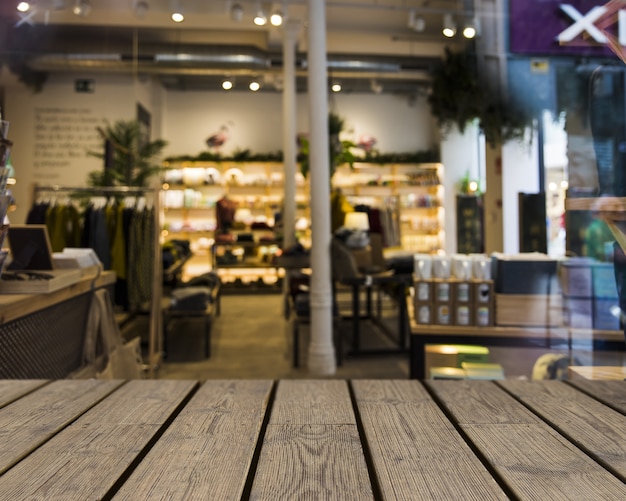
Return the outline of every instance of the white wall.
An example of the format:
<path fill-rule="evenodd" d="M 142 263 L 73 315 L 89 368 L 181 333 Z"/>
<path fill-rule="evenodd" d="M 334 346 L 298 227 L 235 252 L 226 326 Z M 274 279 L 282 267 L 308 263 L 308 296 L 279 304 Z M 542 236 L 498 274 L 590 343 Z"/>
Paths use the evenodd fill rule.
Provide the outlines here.
<path fill-rule="evenodd" d="M 229 155 L 235 151 L 248 149 L 253 153 L 269 153 L 283 150 L 282 139 L 282 95 L 273 93 L 176 91 L 168 91 L 165 96 L 164 124 L 163 135 L 170 143 L 166 151 L 167 156 L 194 155 L 207 150 L 206 139 L 225 126 L 228 139 L 218 151 L 224 155 Z M 329 108 L 345 120 L 343 139 L 357 140 L 368 135 L 377 139 L 376 148 L 383 153 L 413 152 L 430 148 L 435 141 L 429 108 L 425 98 L 414 100 L 392 95 L 351 94 L 347 95 L 334 95 Z M 297 95 L 297 133 L 306 133 L 308 129 L 308 99 L 306 95 Z"/>
<path fill-rule="evenodd" d="M 103 143 L 95 127 L 122 119 L 127 120 L 135 118 L 137 101 L 141 102 L 149 111 L 153 100 L 153 93 L 150 81 L 133 83 L 131 76 L 105 75 L 77 75 L 58 74 L 50 76 L 42 91 L 37 93 L 16 82 L 9 83 L 5 89 L 5 118 L 10 121 L 9 139 L 14 143 L 11 154 L 17 182 L 12 191 L 17 203 L 17 211 L 9 215 L 13 223 L 23 223 L 32 202 L 32 189 L 35 183 L 43 185 L 85 186 L 88 172 L 102 168 L 102 160 L 88 155 L 86 151 L 103 151 Z M 93 93 L 77 93 L 74 89 L 75 78 L 94 78 L 95 84 Z"/>
<path fill-rule="evenodd" d="M 540 185 L 538 163 L 538 142 L 535 135 L 532 141 L 524 142 L 511 141 L 502 146 L 502 196 L 503 220 L 508 224 L 503 224 L 503 253 L 518 253 L 520 248 L 519 235 L 519 220 L 518 193 L 538 193 Z"/>

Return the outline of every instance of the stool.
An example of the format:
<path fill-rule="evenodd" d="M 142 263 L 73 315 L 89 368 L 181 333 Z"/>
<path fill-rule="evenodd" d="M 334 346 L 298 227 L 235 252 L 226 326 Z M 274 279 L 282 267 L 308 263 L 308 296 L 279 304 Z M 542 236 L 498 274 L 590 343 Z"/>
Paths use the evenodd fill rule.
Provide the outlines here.
<path fill-rule="evenodd" d="M 205 357 L 209 359 L 211 350 L 211 335 L 212 319 L 214 312 L 214 306 L 212 302 L 203 310 L 182 310 L 167 308 L 163 310 L 163 329 L 164 351 L 167 356 L 168 323 L 172 320 L 178 318 L 204 318 L 205 350 Z"/>

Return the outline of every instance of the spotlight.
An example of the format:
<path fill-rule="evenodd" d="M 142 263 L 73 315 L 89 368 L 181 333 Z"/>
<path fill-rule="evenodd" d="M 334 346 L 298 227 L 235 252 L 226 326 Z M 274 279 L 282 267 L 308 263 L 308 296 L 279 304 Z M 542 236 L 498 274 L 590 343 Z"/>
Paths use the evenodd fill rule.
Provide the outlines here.
<path fill-rule="evenodd" d="M 73 9 L 73 13 L 78 16 L 84 17 L 88 16 L 91 10 L 91 2 L 88 0 L 76 0 Z"/>
<path fill-rule="evenodd" d="M 261 86 L 259 82 L 256 80 L 252 80 L 249 84 L 249 89 L 254 92 L 258 91 L 259 90 Z"/>
<path fill-rule="evenodd" d="M 472 19 L 471 19 L 466 22 L 463 32 L 462 31 L 464 37 L 468 39 L 472 39 L 476 37 L 478 34 L 478 25 L 476 20 Z"/>
<path fill-rule="evenodd" d="M 443 27 L 442 32 L 445 37 L 451 38 L 455 36 L 457 28 L 452 15 L 450 14 L 445 14 L 443 20 Z"/>
<path fill-rule="evenodd" d="M 181 6 L 179 1 L 178 0 L 174 0 L 172 3 L 171 16 L 172 21 L 177 22 L 175 23 L 180 23 L 184 21 L 184 16 L 182 6 Z"/>
<path fill-rule="evenodd" d="M 146 14 L 149 9 L 149 5 L 147 1 L 143 0 L 135 0 L 134 3 L 134 12 L 135 16 L 139 18 L 143 18 Z"/>
<path fill-rule="evenodd" d="M 254 24 L 258 26 L 262 26 L 266 25 L 267 21 L 267 18 L 264 12 L 260 9 L 259 9 L 256 14 L 254 18 Z"/>
<path fill-rule="evenodd" d="M 424 32 L 426 24 L 425 20 L 422 15 L 417 15 L 415 11 L 411 9 L 409 16 L 408 26 L 412 29 L 417 32 Z"/>
<path fill-rule="evenodd" d="M 236 22 L 241 22 L 243 18 L 244 11 L 242 6 L 238 3 L 234 3 L 231 8 L 230 11 L 230 15 L 232 20 Z"/>
<path fill-rule="evenodd" d="M 284 16 L 282 12 L 283 11 L 277 10 L 271 14 L 270 19 L 270 23 L 274 26 L 281 26 L 283 23 Z"/>
<path fill-rule="evenodd" d="M 342 88 L 341 84 L 337 82 L 336 82 L 331 85 L 331 90 L 336 93 L 339 92 L 341 92 Z"/>
<path fill-rule="evenodd" d="M 231 90 L 233 87 L 233 83 L 231 79 L 229 78 L 225 78 L 222 83 L 222 88 L 225 90 Z"/>
<path fill-rule="evenodd" d="M 17 8 L 18 11 L 23 13 L 28 12 L 31 8 L 31 6 L 29 2 L 23 1 L 18 3 Z"/>

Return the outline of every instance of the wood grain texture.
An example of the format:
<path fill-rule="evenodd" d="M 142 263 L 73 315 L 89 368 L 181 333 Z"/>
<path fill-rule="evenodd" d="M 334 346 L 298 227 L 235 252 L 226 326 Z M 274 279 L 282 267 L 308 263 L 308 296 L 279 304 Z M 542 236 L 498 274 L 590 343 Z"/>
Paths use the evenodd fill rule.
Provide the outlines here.
<path fill-rule="evenodd" d="M 42 386 L 48 382 L 45 380 L 4 380 L 0 379 L 0 408 L 1 408 L 37 388 Z"/>
<path fill-rule="evenodd" d="M 243 491 L 266 410 L 272 385 L 271 381 L 208 381 L 197 392 L 113 499 L 187 500 L 240 499 Z"/>
<path fill-rule="evenodd" d="M 583 447 L 598 459 L 611 467 L 612 471 L 616 472 L 622 480 L 626 482 L 626 416 L 614 410 L 560 381 L 535 381 L 531 382 L 515 380 L 505 380 L 498 383 L 531 408 L 569 438 L 574 443 Z M 626 383 L 623 388 L 626 392 Z"/>
<path fill-rule="evenodd" d="M 300 499 L 349 500 L 373 499 L 373 493 L 346 381 L 328 380 L 280 381 L 251 491 L 250 500 L 296 500 Z"/>
<path fill-rule="evenodd" d="M 623 414 L 626 414 L 626 382 L 622 381 L 603 381 L 581 380 L 569 381 L 574 386 L 591 395 L 595 398 L 618 410 Z"/>
<path fill-rule="evenodd" d="M 455 429 L 418 381 L 375 381 L 359 380 L 352 383 L 365 434 L 378 480 L 384 499 L 437 499 L 441 500 L 462 499 L 509 499 Z"/>
<path fill-rule="evenodd" d="M 494 383 L 488 382 L 483 385 L 470 384 L 466 381 L 431 381 L 427 383 L 443 402 L 453 417 L 497 473 L 520 499 L 570 499 L 608 500 L 626 499 L 626 484 L 608 471 L 516 401 Z M 463 398 L 463 393 L 471 393 L 474 398 Z"/>
<path fill-rule="evenodd" d="M 58 500 L 79 499 L 101 499 L 124 473 L 163 425 L 185 397 L 197 383 L 192 381 L 160 381 L 136 380 L 125 384 L 25 458 L 0 477 L 0 500 L 35 499 Z M 60 381 L 60 385 L 87 385 L 90 381 Z"/>
<path fill-rule="evenodd" d="M 121 381 L 111 381 L 91 380 L 82 385 L 77 381 L 58 381 L 42 387 L 7 406 L 0 410 L 0 464 L 0 475 L 28 454 L 61 430 L 121 384 Z M 28 386 L 20 384 L 20 388 Z"/>

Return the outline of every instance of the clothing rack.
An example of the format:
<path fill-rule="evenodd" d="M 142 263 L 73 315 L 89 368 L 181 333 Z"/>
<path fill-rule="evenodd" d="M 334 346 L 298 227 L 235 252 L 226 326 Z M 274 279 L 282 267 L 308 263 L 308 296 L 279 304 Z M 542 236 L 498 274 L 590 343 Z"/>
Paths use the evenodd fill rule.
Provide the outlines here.
<path fill-rule="evenodd" d="M 159 189 L 126 186 L 110 187 L 81 187 L 54 185 L 34 185 L 32 203 L 34 204 L 42 193 L 59 193 L 73 195 L 98 196 L 144 196 L 151 199 L 154 216 L 154 222 L 155 236 L 153 244 L 152 294 L 149 309 L 149 330 L 148 363 L 149 374 L 152 378 L 161 363 L 163 350 L 162 341 L 162 304 L 160 290 L 162 286 L 162 267 L 161 250 L 159 238 L 160 224 Z"/>

